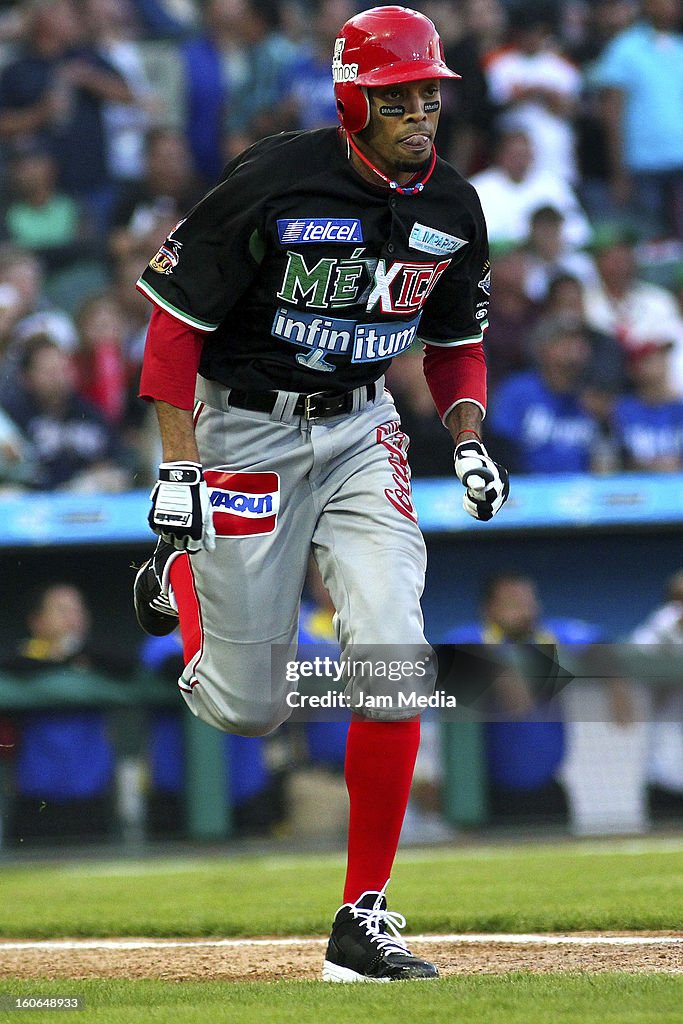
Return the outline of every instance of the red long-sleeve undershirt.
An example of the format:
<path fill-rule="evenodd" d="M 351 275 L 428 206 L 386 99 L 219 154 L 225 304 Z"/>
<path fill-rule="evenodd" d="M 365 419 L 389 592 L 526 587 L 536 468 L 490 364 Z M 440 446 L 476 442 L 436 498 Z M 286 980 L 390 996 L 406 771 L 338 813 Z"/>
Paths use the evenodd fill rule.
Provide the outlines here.
<path fill-rule="evenodd" d="M 206 333 L 186 325 L 155 305 L 148 329 L 139 391 L 140 397 L 149 400 L 159 400 L 183 409 L 192 410 L 194 402 L 195 384 L 203 343 Z M 474 344 L 445 347 L 426 344 L 424 359 L 424 374 L 441 419 L 459 401 L 472 401 L 486 409 L 486 365 L 482 344 Z"/>
<path fill-rule="evenodd" d="M 193 410 L 196 380 L 205 333 L 186 325 L 155 305 L 148 328 L 141 375 L 139 397 L 149 400 L 159 400 L 182 409 Z"/>
<path fill-rule="evenodd" d="M 487 400 L 486 377 L 486 363 L 482 343 L 468 344 L 444 347 L 426 344 L 423 363 L 423 370 L 435 405 L 442 420 L 450 409 L 456 404 L 463 401 L 470 401 L 478 404 L 485 414 Z"/>

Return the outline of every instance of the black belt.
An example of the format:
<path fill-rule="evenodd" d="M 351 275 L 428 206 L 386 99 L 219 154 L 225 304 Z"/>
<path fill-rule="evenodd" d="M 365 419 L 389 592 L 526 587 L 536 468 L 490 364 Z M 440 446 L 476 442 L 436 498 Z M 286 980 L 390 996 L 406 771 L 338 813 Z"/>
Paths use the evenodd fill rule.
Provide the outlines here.
<path fill-rule="evenodd" d="M 308 394 L 299 394 L 292 410 L 293 415 L 301 416 L 308 420 L 334 416 L 353 411 L 353 391 L 339 393 L 323 392 Z M 231 388 L 228 399 L 229 404 L 241 409 L 271 413 L 275 407 L 279 391 L 245 391 Z M 372 383 L 365 386 L 368 401 L 374 401 L 376 394 L 376 385 Z"/>

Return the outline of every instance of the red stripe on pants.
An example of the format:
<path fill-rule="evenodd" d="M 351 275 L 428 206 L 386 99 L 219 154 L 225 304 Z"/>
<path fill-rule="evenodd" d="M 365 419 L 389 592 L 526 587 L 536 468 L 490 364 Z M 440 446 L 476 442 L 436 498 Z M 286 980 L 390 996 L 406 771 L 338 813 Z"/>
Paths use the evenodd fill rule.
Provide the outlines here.
<path fill-rule="evenodd" d="M 185 663 L 188 664 L 203 647 L 203 630 L 200 607 L 195 585 L 190 556 L 186 554 L 182 554 L 174 559 L 170 569 L 170 582 L 177 602 Z"/>

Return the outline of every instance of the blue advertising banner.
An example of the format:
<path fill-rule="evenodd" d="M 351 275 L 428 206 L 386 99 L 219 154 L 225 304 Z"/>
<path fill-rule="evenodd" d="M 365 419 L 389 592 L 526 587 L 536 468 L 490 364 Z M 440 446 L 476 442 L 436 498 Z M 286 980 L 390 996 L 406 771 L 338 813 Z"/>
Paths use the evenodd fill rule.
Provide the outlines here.
<path fill-rule="evenodd" d="M 511 496 L 501 513 L 489 523 L 477 523 L 462 510 L 462 488 L 456 479 L 424 479 L 414 481 L 414 497 L 420 523 L 425 533 L 461 534 L 469 531 L 578 529 L 683 524 L 683 474 L 622 474 L 606 477 L 572 475 L 516 478 L 512 481 Z M 149 501 L 147 490 L 114 495 L 90 495 L 39 492 L 11 495 L 0 498 L 0 546 L 138 543 L 154 540 L 147 524 Z"/>

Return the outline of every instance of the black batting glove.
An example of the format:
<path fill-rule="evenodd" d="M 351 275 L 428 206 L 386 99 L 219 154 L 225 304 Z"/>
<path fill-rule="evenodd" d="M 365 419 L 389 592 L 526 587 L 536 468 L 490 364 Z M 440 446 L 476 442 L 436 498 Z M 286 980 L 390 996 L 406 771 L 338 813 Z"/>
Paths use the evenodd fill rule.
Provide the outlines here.
<path fill-rule="evenodd" d="M 491 459 L 481 441 L 472 439 L 456 445 L 454 456 L 455 473 L 466 489 L 463 499 L 463 507 L 470 516 L 481 521 L 488 521 L 496 514 L 508 498 L 509 492 L 509 472 Z"/>
<path fill-rule="evenodd" d="M 150 495 L 152 506 L 148 516 L 149 525 L 155 533 L 178 550 L 194 553 L 202 549 L 213 551 L 216 543 L 212 507 L 200 464 L 189 461 L 163 462 L 159 468 L 159 477 Z"/>

